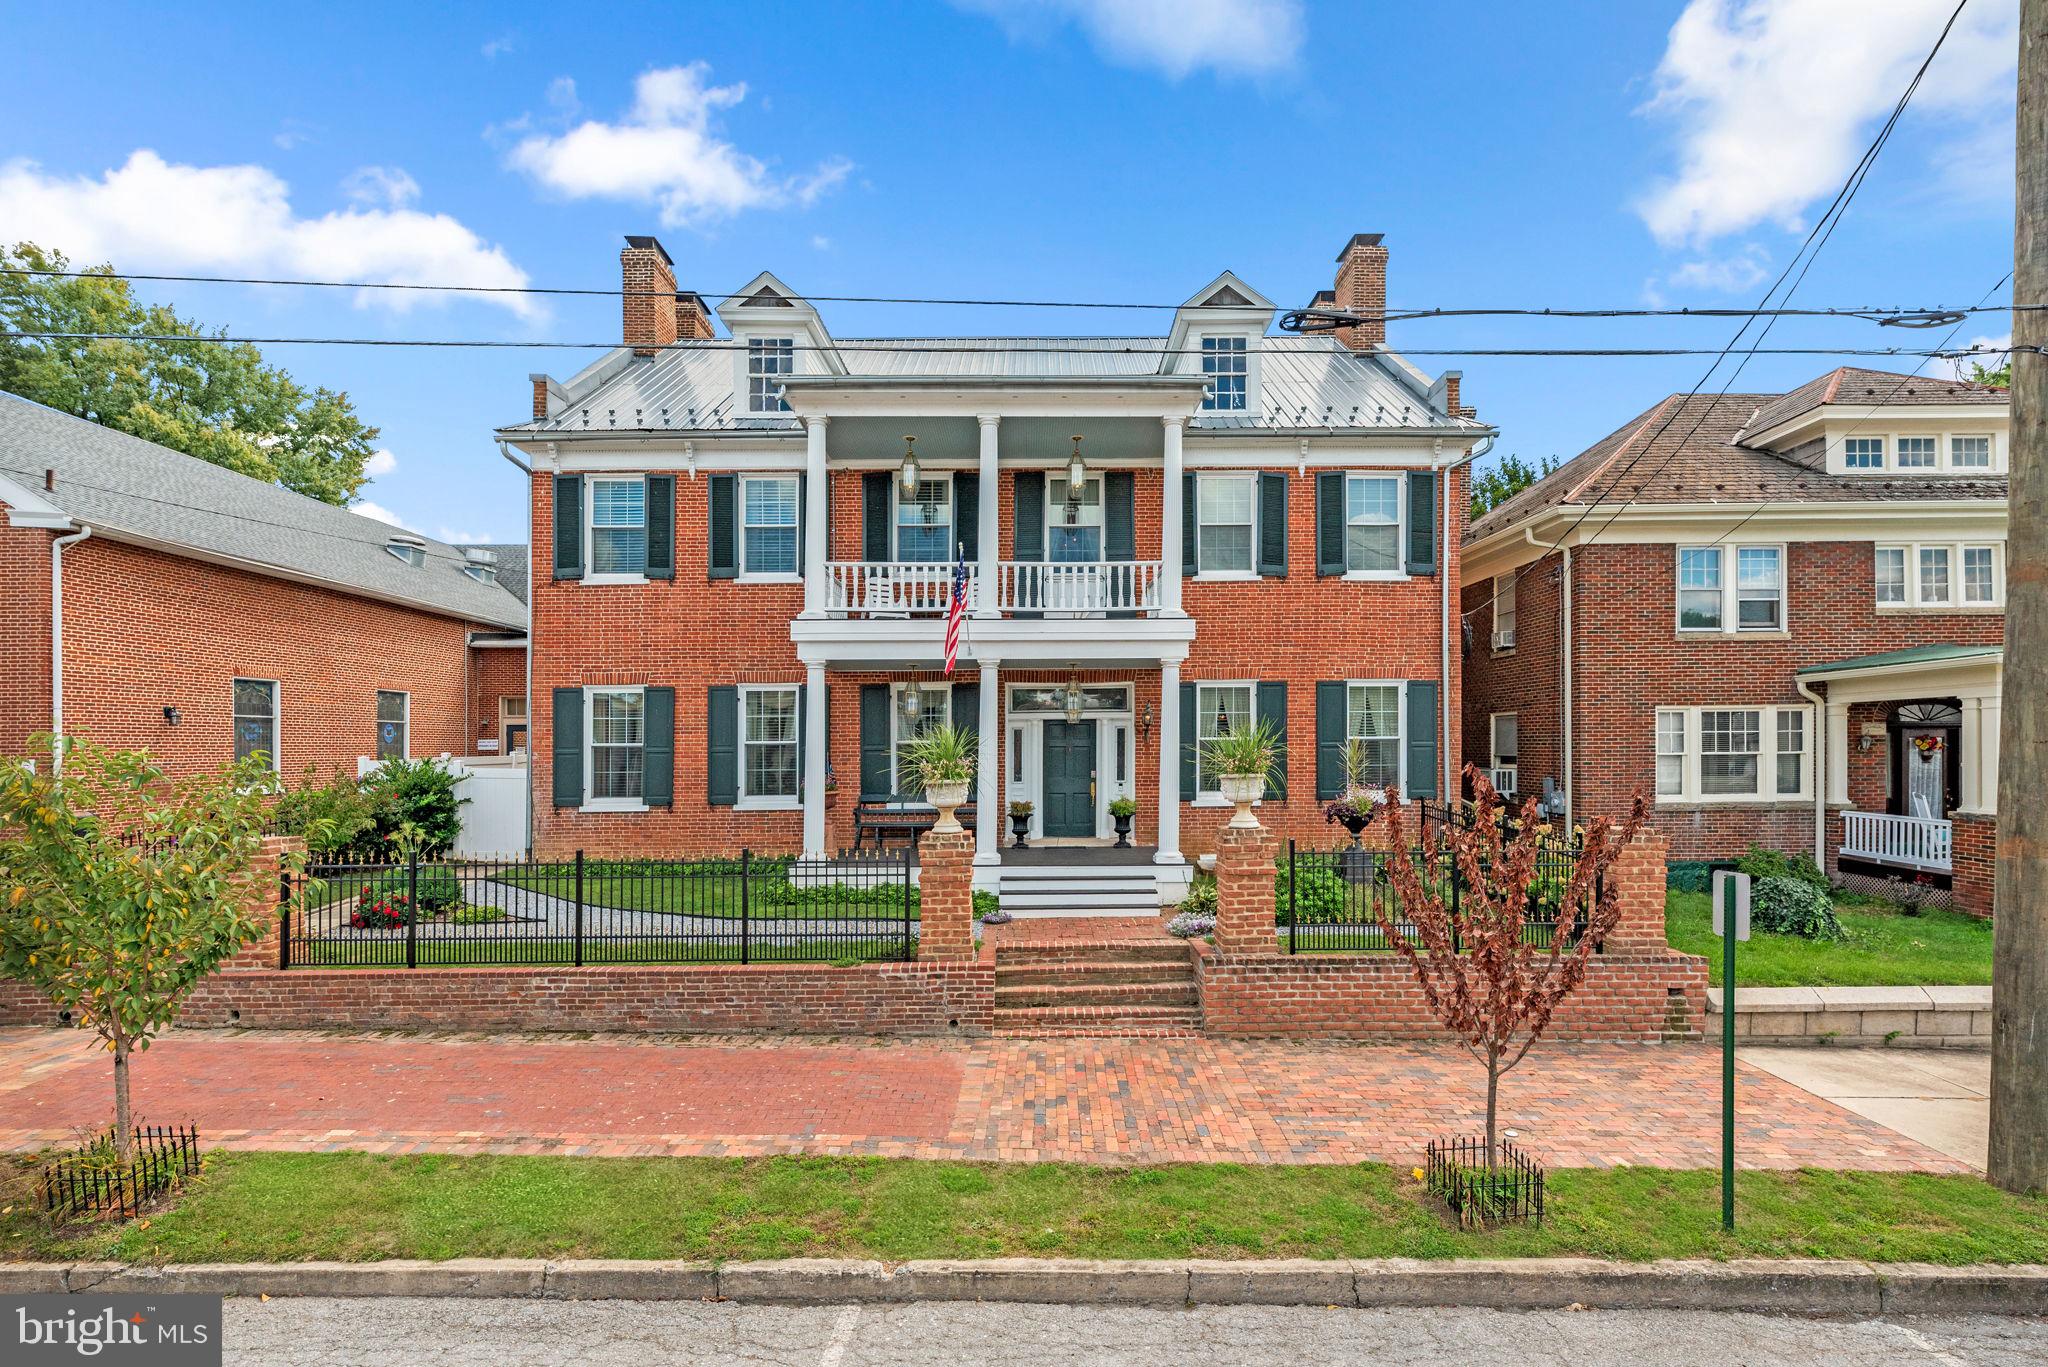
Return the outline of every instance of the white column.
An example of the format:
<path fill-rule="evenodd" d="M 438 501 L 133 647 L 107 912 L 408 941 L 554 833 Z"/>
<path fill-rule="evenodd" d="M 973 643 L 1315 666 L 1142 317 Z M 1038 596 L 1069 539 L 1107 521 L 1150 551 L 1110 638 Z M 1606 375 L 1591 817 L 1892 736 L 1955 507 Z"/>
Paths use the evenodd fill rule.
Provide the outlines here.
<path fill-rule="evenodd" d="M 1180 663 L 1172 660 L 1161 665 L 1161 697 L 1159 709 L 1159 763 L 1157 796 L 1158 832 L 1156 863 L 1179 864 L 1184 862 L 1179 850 L 1180 792 Z M 1177 563 L 1168 579 L 1177 585 L 1179 574 Z"/>
<path fill-rule="evenodd" d="M 817 618 L 825 615 L 828 578 L 828 515 L 827 416 L 813 416 L 806 419 L 806 495 L 804 545 L 804 618 Z"/>
<path fill-rule="evenodd" d="M 1960 699 L 1961 723 L 1958 742 L 1960 748 L 1959 763 L 1959 805 L 1962 810 L 1972 812 L 1984 810 L 1982 754 L 1983 707 L 1981 698 L 1964 696 Z"/>
<path fill-rule="evenodd" d="M 999 490 L 998 455 L 999 416 L 991 414 L 979 415 L 978 522 L 978 588 L 974 603 L 974 616 L 979 617 L 998 617 L 997 596 L 999 553 Z"/>
<path fill-rule="evenodd" d="M 1994 815 L 1998 812 L 2000 747 L 2002 722 L 2001 711 L 2001 695 L 1992 695 L 1981 699 L 1981 720 L 1979 753 L 1983 800 L 1981 810 L 1985 813 Z"/>
<path fill-rule="evenodd" d="M 998 663 L 994 658 L 980 661 L 978 731 L 976 848 L 973 863 L 983 866 L 1000 864 L 998 845 L 1001 829 L 1001 817 L 999 779 L 1002 762 L 1007 751 L 999 720 L 1000 684 Z"/>
<path fill-rule="evenodd" d="M 1832 805 L 1848 805 L 1848 764 L 1849 744 L 1848 707 L 1846 703 L 1830 701 L 1826 707 L 1826 801 Z"/>
<path fill-rule="evenodd" d="M 807 665 L 805 696 L 805 740 L 803 762 L 803 849 L 805 859 L 827 857 L 825 818 L 827 756 L 826 670 L 822 663 Z"/>
<path fill-rule="evenodd" d="M 1182 616 L 1183 435 L 1186 419 L 1183 415 L 1163 416 L 1163 464 L 1161 550 L 1161 594 L 1162 616 Z M 1165 854 L 1166 842 L 1162 836 L 1161 853 Z"/>

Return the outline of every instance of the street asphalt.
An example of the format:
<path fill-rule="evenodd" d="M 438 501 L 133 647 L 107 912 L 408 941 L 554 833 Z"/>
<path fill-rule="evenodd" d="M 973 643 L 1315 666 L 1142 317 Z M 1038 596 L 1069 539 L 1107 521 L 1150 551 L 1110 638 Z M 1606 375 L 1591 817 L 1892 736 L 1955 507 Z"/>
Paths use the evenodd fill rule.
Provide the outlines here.
<path fill-rule="evenodd" d="M 694 1302 L 549 1302 L 473 1299 L 280 1299 L 226 1302 L 226 1363 L 266 1367 L 608 1367 L 702 1363 L 805 1367 L 973 1367 L 1192 1362 L 1211 1367 L 1239 1364 L 1468 1364 L 1511 1360 L 1519 1367 L 1751 1367 L 1781 1363 L 1877 1367 L 1881 1364 L 2039 1364 L 2048 1360 L 2048 1319 L 1980 1317 L 1843 1320 L 1674 1311 L 1492 1311 L 1215 1307 L 1175 1310 L 966 1303 L 793 1307 Z"/>

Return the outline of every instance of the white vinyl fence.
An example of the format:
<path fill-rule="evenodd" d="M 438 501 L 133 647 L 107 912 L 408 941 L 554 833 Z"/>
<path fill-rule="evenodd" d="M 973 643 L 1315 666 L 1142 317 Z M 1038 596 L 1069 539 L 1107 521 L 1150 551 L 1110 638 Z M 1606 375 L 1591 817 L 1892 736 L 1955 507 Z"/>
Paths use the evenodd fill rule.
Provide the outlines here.
<path fill-rule="evenodd" d="M 523 756 L 508 759 L 491 756 L 459 758 L 443 755 L 438 760 L 458 777 L 457 796 L 466 800 L 459 809 L 461 828 L 452 853 L 461 858 L 524 855 L 527 850 L 527 786 L 530 773 Z M 364 756 L 358 760 L 359 778 L 375 769 L 379 762 Z"/>

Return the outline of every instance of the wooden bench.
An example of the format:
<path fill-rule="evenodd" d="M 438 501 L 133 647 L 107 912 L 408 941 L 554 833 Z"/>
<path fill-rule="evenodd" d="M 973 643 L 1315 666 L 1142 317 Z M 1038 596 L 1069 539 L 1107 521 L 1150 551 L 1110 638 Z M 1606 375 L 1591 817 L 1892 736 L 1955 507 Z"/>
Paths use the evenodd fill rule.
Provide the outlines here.
<path fill-rule="evenodd" d="M 914 850 L 918 837 L 936 825 L 937 812 L 930 808 L 909 808 L 880 803 L 863 803 L 856 804 L 854 815 L 855 833 L 854 850 L 860 850 L 871 834 L 877 851 L 886 848 L 888 836 L 900 833 Z M 956 818 L 965 829 L 975 828 L 975 806 L 970 803 L 957 808 Z"/>

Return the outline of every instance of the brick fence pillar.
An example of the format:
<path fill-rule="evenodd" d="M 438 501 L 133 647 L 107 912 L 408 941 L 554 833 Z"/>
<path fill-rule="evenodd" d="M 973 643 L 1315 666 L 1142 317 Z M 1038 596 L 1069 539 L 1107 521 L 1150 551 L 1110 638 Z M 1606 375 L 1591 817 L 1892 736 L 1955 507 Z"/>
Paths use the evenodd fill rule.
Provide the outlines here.
<path fill-rule="evenodd" d="M 950 831 L 933 829 L 918 841 L 920 906 L 919 959 L 965 959 L 973 956 L 972 888 L 974 835 L 958 827 Z"/>
<path fill-rule="evenodd" d="M 1991 815 L 1955 813 L 1952 817 L 1952 892 L 1954 909 L 1987 919 L 1993 915 L 1996 849 L 1997 845 L 1997 818 Z"/>
<path fill-rule="evenodd" d="M 260 852 L 249 874 L 245 897 L 248 910 L 262 928 L 254 937 L 220 966 L 224 970 L 276 969 L 280 962 L 281 921 L 279 916 L 281 857 L 287 852 L 304 853 L 303 838 L 295 836 L 264 837 Z"/>
<path fill-rule="evenodd" d="M 1668 877 L 1667 864 L 1668 840 L 1660 833 L 1646 826 L 1623 850 L 1603 874 L 1620 905 L 1620 919 L 1607 938 L 1606 945 L 1622 948 L 1663 949 L 1667 947 L 1665 916 Z"/>
<path fill-rule="evenodd" d="M 1217 951 L 1226 954 L 1274 954 L 1278 952 L 1275 912 L 1275 836 L 1263 827 L 1241 828 L 1224 825 L 1218 836 L 1216 858 L 1218 906 L 1214 940 Z"/>

